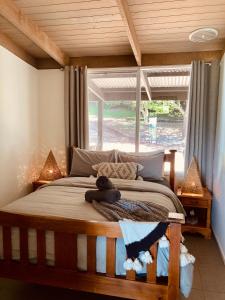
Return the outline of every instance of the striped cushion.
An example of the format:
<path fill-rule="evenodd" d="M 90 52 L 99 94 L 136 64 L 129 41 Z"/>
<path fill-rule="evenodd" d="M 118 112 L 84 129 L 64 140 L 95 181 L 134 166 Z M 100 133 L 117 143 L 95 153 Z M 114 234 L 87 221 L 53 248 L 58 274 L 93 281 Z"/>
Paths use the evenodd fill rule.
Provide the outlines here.
<path fill-rule="evenodd" d="M 97 176 L 106 176 L 110 178 L 116 178 L 134 180 L 137 178 L 137 173 L 144 168 L 143 166 L 134 162 L 120 163 L 115 163 L 103 162 L 92 166 L 93 169 L 97 171 Z"/>

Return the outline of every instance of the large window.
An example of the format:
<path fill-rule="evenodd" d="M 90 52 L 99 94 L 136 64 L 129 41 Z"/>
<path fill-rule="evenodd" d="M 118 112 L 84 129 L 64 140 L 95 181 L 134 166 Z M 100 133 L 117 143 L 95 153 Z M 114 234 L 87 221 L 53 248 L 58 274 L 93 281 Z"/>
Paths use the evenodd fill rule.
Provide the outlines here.
<path fill-rule="evenodd" d="M 90 149 L 97 149 L 101 150 L 117 149 L 130 152 L 142 152 L 149 151 L 160 148 L 167 150 L 174 149 L 178 150 L 178 156 L 184 152 L 185 142 L 185 127 L 186 113 L 190 75 L 190 66 L 178 66 L 180 67 L 154 68 L 131 68 L 126 70 L 122 69 L 116 69 L 92 70 L 88 72 L 89 117 L 89 133 Z"/>

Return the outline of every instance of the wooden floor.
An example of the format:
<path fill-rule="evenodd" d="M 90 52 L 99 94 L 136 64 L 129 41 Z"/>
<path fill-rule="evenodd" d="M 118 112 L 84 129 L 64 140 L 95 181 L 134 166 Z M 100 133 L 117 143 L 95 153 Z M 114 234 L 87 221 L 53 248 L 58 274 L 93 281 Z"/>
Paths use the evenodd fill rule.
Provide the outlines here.
<path fill-rule="evenodd" d="M 214 239 L 210 240 L 206 240 L 198 236 L 186 236 L 186 244 L 191 252 L 196 256 L 196 260 L 193 289 L 191 296 L 187 299 L 192 300 L 225 300 L 225 267 L 222 261 L 217 244 Z M 41 286 L 24 284 L 20 282 L 10 280 L 0 279 L 0 299 L 3 300 L 67 300 L 92 300 L 96 299 L 101 300 L 118 300 L 121 298 L 116 298 L 83 293 L 79 293 L 67 290 L 53 288 Z M 181 297 L 182 300 L 186 298 Z"/>

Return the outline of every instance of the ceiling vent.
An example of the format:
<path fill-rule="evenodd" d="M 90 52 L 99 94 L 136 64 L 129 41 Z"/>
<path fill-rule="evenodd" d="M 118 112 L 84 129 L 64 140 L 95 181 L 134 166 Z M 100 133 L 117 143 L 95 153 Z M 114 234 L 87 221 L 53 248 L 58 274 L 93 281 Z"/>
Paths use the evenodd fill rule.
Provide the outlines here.
<path fill-rule="evenodd" d="M 200 43 L 210 41 L 216 39 L 218 35 L 218 31 L 216 29 L 212 28 L 202 28 L 197 30 L 196 30 L 192 32 L 189 36 L 189 39 L 190 41 Z"/>

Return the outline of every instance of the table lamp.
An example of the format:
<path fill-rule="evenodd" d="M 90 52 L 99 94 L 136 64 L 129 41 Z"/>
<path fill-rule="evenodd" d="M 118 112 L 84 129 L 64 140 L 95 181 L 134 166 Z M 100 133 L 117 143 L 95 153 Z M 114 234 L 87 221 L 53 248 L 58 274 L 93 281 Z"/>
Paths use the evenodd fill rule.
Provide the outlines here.
<path fill-rule="evenodd" d="M 39 179 L 41 181 L 51 181 L 62 178 L 62 174 L 58 166 L 55 158 L 52 151 L 50 151 L 47 158 L 43 168 L 42 168 Z"/>

